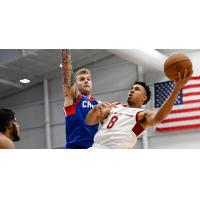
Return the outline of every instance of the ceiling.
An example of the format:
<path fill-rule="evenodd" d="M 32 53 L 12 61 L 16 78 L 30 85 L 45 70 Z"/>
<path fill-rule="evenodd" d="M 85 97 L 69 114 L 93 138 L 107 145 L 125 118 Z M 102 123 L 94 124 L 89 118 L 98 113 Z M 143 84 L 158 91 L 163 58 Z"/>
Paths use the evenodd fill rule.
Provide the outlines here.
<path fill-rule="evenodd" d="M 16 49 L 8 50 L 10 49 L 4 50 L 0 49 L 0 98 L 17 92 L 40 82 L 45 78 L 51 78 L 57 76 L 55 75 L 60 75 L 59 69 L 60 61 L 60 50 L 56 49 L 44 50 L 46 49 L 40 50 L 20 50 Z M 88 49 L 81 49 L 77 50 L 71 50 L 73 68 L 75 69 L 79 66 L 83 66 L 97 61 L 112 55 L 110 53 L 104 50 Z M 27 84 L 22 84 L 18 81 L 23 78 L 27 78 L 31 80 L 31 83 Z"/>
<path fill-rule="evenodd" d="M 56 49 L 44 50 L 46 49 L 27 49 L 23 50 L 19 49 L 4 49 L 6 50 L 1 49 L 0 52 L 0 98 L 17 92 L 40 82 L 45 78 L 51 78 L 61 74 L 58 69 L 60 64 L 60 50 Z M 108 57 L 112 55 L 111 53 L 105 50 L 99 49 L 71 49 L 72 58 L 72 62 L 74 69 L 78 67 L 90 64 L 97 61 Z M 181 51 L 191 51 L 187 49 L 156 49 L 160 52 L 167 55 L 174 52 Z M 20 83 L 19 80 L 25 78 L 31 79 L 31 83 L 25 85 Z"/>

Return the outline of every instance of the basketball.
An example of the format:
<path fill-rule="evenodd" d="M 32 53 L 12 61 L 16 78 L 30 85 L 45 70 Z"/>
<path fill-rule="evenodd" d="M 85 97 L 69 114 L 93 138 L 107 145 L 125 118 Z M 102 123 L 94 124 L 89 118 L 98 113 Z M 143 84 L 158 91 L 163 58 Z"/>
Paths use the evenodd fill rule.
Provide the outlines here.
<path fill-rule="evenodd" d="M 175 53 L 168 57 L 164 64 L 164 70 L 165 74 L 169 79 L 174 81 L 178 80 L 178 73 L 181 72 L 181 75 L 182 77 L 186 68 L 189 73 L 192 69 L 192 63 L 189 57 L 184 54 L 180 53 Z"/>

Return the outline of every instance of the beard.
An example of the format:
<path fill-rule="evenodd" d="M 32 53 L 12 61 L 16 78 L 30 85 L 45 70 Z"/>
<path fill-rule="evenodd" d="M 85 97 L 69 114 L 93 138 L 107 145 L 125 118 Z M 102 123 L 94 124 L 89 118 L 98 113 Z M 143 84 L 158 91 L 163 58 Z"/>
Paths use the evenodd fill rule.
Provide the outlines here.
<path fill-rule="evenodd" d="M 82 89 L 81 92 L 84 96 L 87 96 L 91 94 L 91 89 Z"/>
<path fill-rule="evenodd" d="M 12 133 L 13 139 L 13 141 L 19 141 L 20 140 L 19 131 L 15 125 L 14 124 Z"/>

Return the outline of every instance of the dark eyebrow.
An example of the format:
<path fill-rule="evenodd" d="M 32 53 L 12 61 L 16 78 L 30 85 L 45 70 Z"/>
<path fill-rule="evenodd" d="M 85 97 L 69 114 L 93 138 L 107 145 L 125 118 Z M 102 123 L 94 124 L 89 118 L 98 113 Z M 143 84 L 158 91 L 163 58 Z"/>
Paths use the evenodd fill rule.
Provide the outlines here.
<path fill-rule="evenodd" d="M 135 86 L 135 88 L 140 90 L 142 89 L 138 86 Z"/>

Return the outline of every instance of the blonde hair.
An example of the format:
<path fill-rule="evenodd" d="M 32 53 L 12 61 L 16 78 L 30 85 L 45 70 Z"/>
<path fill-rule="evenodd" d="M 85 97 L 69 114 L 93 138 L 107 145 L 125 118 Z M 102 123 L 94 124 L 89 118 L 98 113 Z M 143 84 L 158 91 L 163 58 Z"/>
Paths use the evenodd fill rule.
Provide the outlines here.
<path fill-rule="evenodd" d="M 91 73 L 89 69 L 85 68 L 82 68 L 80 69 L 76 72 L 74 78 L 75 76 L 75 80 L 77 76 L 81 74 L 87 74 L 91 76 Z"/>

